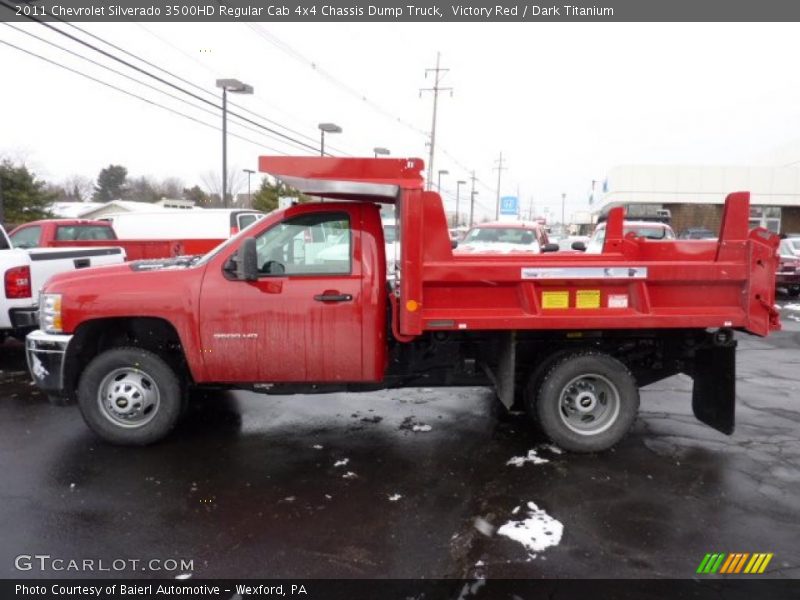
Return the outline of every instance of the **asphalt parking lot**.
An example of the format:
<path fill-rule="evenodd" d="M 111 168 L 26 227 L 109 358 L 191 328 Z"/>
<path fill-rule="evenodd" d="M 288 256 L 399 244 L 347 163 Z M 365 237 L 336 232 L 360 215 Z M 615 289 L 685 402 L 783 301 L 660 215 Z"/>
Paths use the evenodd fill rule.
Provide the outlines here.
<path fill-rule="evenodd" d="M 612 451 L 594 456 L 561 453 L 531 431 L 523 415 L 502 415 L 486 389 L 416 389 L 356 395 L 273 397 L 241 392 L 213 393 L 199 399 L 177 431 L 164 444 L 137 449 L 111 447 L 94 439 L 75 408 L 52 408 L 28 381 L 21 345 L 6 342 L 0 349 L 0 577 L 82 577 L 84 573 L 14 569 L 19 554 L 45 554 L 66 559 L 191 559 L 193 568 L 160 572 L 125 568 L 128 576 L 339 578 L 544 577 L 692 577 L 706 552 L 769 552 L 775 555 L 763 577 L 800 578 L 800 306 L 780 297 L 785 330 L 766 339 L 739 336 L 737 431 L 729 438 L 698 423 L 690 413 L 691 379 L 679 375 L 644 389 L 640 416 L 631 435 Z M 119 573 L 89 572 L 86 577 Z"/>

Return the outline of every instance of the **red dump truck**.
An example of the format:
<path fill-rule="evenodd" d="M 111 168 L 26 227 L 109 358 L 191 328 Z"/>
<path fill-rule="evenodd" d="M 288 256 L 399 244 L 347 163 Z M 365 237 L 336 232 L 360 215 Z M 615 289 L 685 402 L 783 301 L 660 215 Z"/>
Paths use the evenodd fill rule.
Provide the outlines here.
<path fill-rule="evenodd" d="M 40 329 L 27 337 L 27 357 L 34 382 L 60 404 L 77 401 L 88 426 L 103 439 L 116 444 L 143 445 L 162 439 L 176 425 L 190 389 L 211 384 L 275 394 L 366 391 L 390 387 L 492 385 L 505 406 L 522 403 L 550 440 L 573 452 L 605 450 L 622 438 L 636 418 L 640 387 L 681 372 L 694 378 L 692 404 L 696 418 L 729 435 L 734 427 L 736 330 L 762 336 L 780 327 L 774 304 L 777 237 L 763 229 L 748 230 L 749 196 L 745 191 L 727 197 L 718 241 L 655 241 L 623 235 L 623 211 L 611 210 L 602 254 L 558 253 L 459 256 L 453 253 L 441 197 L 423 189 L 422 160 L 388 159 L 261 157 L 260 169 L 307 194 L 324 197 L 325 203 L 305 203 L 274 212 L 202 258 L 132 263 L 53 277 L 41 296 Z M 395 277 L 387 281 L 385 250 L 379 204 L 395 205 L 400 242 Z"/>

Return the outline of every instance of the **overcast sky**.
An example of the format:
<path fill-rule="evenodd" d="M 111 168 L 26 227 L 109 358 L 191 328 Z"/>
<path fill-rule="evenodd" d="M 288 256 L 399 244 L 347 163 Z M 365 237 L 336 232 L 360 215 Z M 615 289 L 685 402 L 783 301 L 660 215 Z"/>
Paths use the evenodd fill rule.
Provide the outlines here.
<path fill-rule="evenodd" d="M 432 96 L 418 91 L 433 84 L 424 69 L 434 66 L 437 50 L 449 72 L 442 83 L 455 89 L 440 96 L 435 169 L 448 169 L 442 188 L 454 195 L 456 179 L 468 179 L 467 169 L 476 169 L 481 213 L 493 212 L 497 172 L 492 169 L 501 150 L 506 160 L 501 195 L 519 194 L 526 208 L 532 196 L 538 214 L 547 206 L 559 213 L 561 192 L 567 192 L 567 212 L 586 208 L 591 179 L 601 180 L 612 166 L 623 164 L 765 164 L 774 159 L 776 148 L 793 145 L 800 136 L 800 37 L 795 24 L 270 24 L 113 24 L 77 24 L 82 28 L 213 93 L 216 77 L 236 77 L 254 86 L 254 96 L 231 97 L 236 104 L 308 137 L 300 139 L 316 148 L 319 121 L 332 121 L 343 127 L 343 134 L 327 137 L 332 152 L 369 156 L 374 145 L 388 147 L 394 156 L 427 157 L 425 132 L 430 129 Z M 23 159 L 43 177 L 57 181 L 76 173 L 91 177 L 109 163 L 126 165 L 130 176 L 177 177 L 190 186 L 220 172 L 220 132 L 125 95 L 0 44 L 4 85 L 0 100 L 0 155 Z M 0 38 L 220 127 L 220 119 L 66 54 L 2 24 Z M 256 168 L 258 155 L 279 152 L 310 153 L 238 126 L 232 118 L 229 129 L 260 144 L 229 137 L 229 170 Z M 22 28 L 164 89 L 168 89 L 37 24 Z M 71 33 L 99 44 L 79 31 L 59 25 Z M 179 82 L 210 101 L 216 98 Z M 300 135 L 275 127 L 295 138 Z"/>

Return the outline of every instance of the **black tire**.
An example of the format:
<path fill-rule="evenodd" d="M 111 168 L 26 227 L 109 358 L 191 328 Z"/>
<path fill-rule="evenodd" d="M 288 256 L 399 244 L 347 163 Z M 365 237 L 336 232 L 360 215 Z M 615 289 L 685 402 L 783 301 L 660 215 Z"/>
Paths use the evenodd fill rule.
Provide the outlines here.
<path fill-rule="evenodd" d="M 531 399 L 535 404 L 533 412 L 540 428 L 555 444 L 569 451 L 584 453 L 607 450 L 623 438 L 633 424 L 639 408 L 639 389 L 633 377 L 625 365 L 609 355 L 595 352 L 567 354 L 555 362 L 542 380 L 535 399 Z"/>
<path fill-rule="evenodd" d="M 49 404 L 53 406 L 62 407 L 68 406 L 74 404 L 74 399 L 68 396 L 65 396 L 53 394 L 47 394 L 47 399 Z"/>
<path fill-rule="evenodd" d="M 129 347 L 121 347 L 105 351 L 94 358 L 82 373 L 78 389 L 78 401 L 84 420 L 93 432 L 104 440 L 113 444 L 138 446 L 151 444 L 160 441 L 173 429 L 179 419 L 183 403 L 183 396 L 179 379 L 173 370 L 161 357 L 144 349 Z M 139 398 L 146 398 L 144 409 L 127 408 L 136 407 L 137 393 Z M 99 398 L 101 385 L 109 393 L 104 396 L 102 406 Z M 116 410 L 130 410 L 126 415 Z"/>

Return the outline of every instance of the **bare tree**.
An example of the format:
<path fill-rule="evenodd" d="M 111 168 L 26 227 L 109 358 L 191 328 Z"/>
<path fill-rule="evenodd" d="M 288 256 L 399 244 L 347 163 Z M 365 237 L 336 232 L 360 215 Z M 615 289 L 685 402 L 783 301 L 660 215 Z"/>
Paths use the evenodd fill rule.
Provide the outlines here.
<path fill-rule="evenodd" d="M 63 180 L 60 186 L 64 191 L 68 201 L 81 202 L 85 202 L 90 200 L 94 191 L 94 180 L 79 174 L 73 174 Z"/>
<path fill-rule="evenodd" d="M 228 171 L 226 195 L 228 199 L 228 205 L 233 207 L 236 196 L 246 185 L 246 177 L 243 171 L 234 165 Z M 212 198 L 212 202 L 217 206 L 223 206 L 221 190 L 221 176 L 219 172 L 214 170 L 208 170 L 201 176 L 201 180 Z"/>

